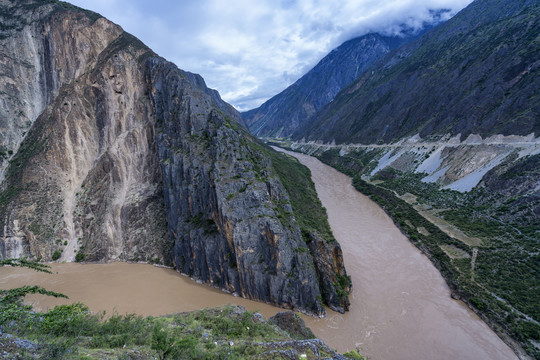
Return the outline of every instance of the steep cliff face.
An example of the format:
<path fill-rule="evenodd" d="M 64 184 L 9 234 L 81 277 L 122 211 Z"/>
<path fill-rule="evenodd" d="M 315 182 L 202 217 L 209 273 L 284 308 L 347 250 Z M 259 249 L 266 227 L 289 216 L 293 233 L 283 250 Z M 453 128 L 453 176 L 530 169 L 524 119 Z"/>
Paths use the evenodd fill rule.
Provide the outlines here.
<path fill-rule="evenodd" d="M 187 76 L 172 65 L 153 58 L 149 61 L 152 98 L 156 108 L 158 148 L 163 176 L 165 200 L 170 234 L 174 241 L 174 263 L 180 271 L 243 296 L 290 307 L 297 303 L 306 304 L 306 309 L 318 315 L 324 311 L 317 299 L 320 293 L 311 255 L 293 251 L 303 245 L 298 228 L 285 227 L 277 217 L 280 207 L 292 213 L 287 194 L 277 178 L 271 172 L 271 163 L 263 155 L 250 148 L 249 139 L 233 128 L 239 126 L 211 100 L 202 88 L 194 86 Z"/>
<path fill-rule="evenodd" d="M 384 36 L 377 33 L 371 33 L 345 42 L 326 56 L 311 70 L 284 91 L 273 97 L 258 108 L 245 112 L 243 116 L 251 132 L 255 135 L 261 137 L 289 137 L 321 108 L 332 101 L 338 92 L 353 81 L 377 60 L 399 46 L 413 39 L 416 35 L 410 34 L 403 34 L 403 36 Z"/>
<path fill-rule="evenodd" d="M 240 115 L 229 105 L 223 102 L 216 91 L 208 89 L 200 76 L 182 71 L 153 53 L 138 40 L 104 18 L 61 3 L 15 2 L 2 0 L 2 14 L 20 13 L 20 22 L 4 31 L 2 54 L 12 57 L 16 39 L 28 38 L 19 66 L 6 62 L 6 73 L 0 84 L 8 96 L 3 96 L 5 114 L 18 114 L 1 118 L 7 130 L 1 144 L 11 148 L 0 193 L 0 258 L 25 256 L 64 260 L 110 261 L 115 260 L 156 262 L 173 265 L 180 271 L 208 283 L 250 298 L 318 315 L 324 314 L 324 303 L 339 311 L 346 310 L 348 288 L 339 284 L 346 275 L 338 243 L 329 245 L 316 253 L 331 260 L 325 268 L 309 251 L 295 216 L 289 195 L 276 172 L 270 155 L 273 151 L 254 140 L 243 127 Z M 25 127 L 15 126 L 23 120 Z M 25 81 L 24 87 L 14 86 Z"/>
<path fill-rule="evenodd" d="M 14 8 L 27 21 L 11 31 L 2 41 L 8 44 L 3 52 L 19 61 L 7 63 L 6 79 L 2 83 L 8 96 L 1 97 L 13 101 L 14 107 L 3 108 L 13 116 L 2 117 L 8 127 L 2 144 L 15 150 L 6 170 L 0 209 L 3 224 L 2 237 L 6 245 L 2 255 L 6 257 L 29 255 L 50 259 L 55 251 L 62 251 L 62 259 L 73 261 L 77 251 L 88 260 L 154 260 L 167 263 L 169 247 L 165 238 L 166 228 L 153 124 L 153 111 L 145 89 L 145 79 L 137 58 L 150 51 L 109 21 L 81 11 L 65 9 L 59 5 L 32 6 L 32 2 L 17 2 Z M 19 146 L 25 128 L 32 126 Z M 14 125 L 23 121 L 23 128 Z"/>
<path fill-rule="evenodd" d="M 182 272 L 245 297 L 256 299 L 286 307 L 303 304 L 305 311 L 315 314 L 323 314 L 322 299 L 338 312 L 346 309 L 335 295 L 335 288 L 319 288 L 318 277 L 333 276 L 335 282 L 339 274 L 344 272 L 344 264 L 338 262 L 332 272 L 318 269 L 311 254 L 307 249 L 298 225 L 286 216 L 293 216 L 293 211 L 287 190 L 282 185 L 266 149 L 242 129 L 236 120 L 240 116 L 221 101 L 213 101 L 210 92 L 199 77 L 181 71 L 171 64 L 152 57 L 148 62 L 152 101 L 156 110 L 157 145 L 163 177 L 166 210 L 170 236 L 174 239 L 173 259 L 175 266 Z M 331 247 L 341 255 L 339 247 Z"/>
<path fill-rule="evenodd" d="M 9 159 L 16 153 L 25 134 L 47 105 L 54 101 L 62 84 L 69 82 L 81 74 L 89 64 L 96 61 L 98 54 L 121 32 L 120 28 L 91 12 L 71 12 L 59 16 L 58 11 L 65 10 L 62 6 L 44 3 L 41 7 L 30 1 L 16 1 L 1 0 L 0 5 L 0 40 L 2 47 L 2 57 L 0 61 L 0 95 L 0 156 L 0 182 L 3 178 L 4 171 Z M 71 34 L 64 39 L 64 34 Z M 60 53 L 64 56 L 54 56 Z M 50 20 L 43 21 L 44 17 Z"/>
<path fill-rule="evenodd" d="M 432 30 L 418 40 L 387 55 L 340 93 L 333 102 L 316 114 L 305 127 L 298 129 L 292 137 L 296 139 L 321 140 L 326 142 L 371 144 L 394 142 L 404 137 L 419 134 L 423 138 L 429 135 L 460 134 L 465 138 L 471 134 L 478 134 L 485 137 L 497 134 L 518 135 L 538 134 L 540 128 L 537 120 L 540 112 L 538 93 L 540 64 L 537 32 L 540 8 L 537 1 L 523 0 L 510 2 L 497 0 L 477 0 L 450 20 Z"/>

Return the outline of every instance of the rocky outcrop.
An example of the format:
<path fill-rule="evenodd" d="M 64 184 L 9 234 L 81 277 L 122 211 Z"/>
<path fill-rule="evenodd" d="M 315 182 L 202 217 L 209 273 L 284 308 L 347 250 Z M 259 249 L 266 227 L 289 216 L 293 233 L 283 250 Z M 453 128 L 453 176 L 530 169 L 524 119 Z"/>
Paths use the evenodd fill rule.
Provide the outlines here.
<path fill-rule="evenodd" d="M 485 137 L 497 134 L 508 135 L 527 135 L 534 132 L 538 136 L 540 128 L 537 120 L 540 112 L 538 95 L 540 63 L 538 46 L 536 41 L 540 9 L 537 1 L 525 0 L 508 2 L 501 0 L 476 0 L 449 21 L 433 29 L 416 41 L 404 46 L 382 58 L 335 97 L 334 101 L 316 114 L 305 126 L 297 129 L 292 138 L 327 142 L 372 144 L 377 143 L 390 143 L 418 133 L 423 138 L 433 134 L 442 135 L 449 133 L 453 136 L 459 134 L 465 139 L 471 134 L 478 134 Z"/>
<path fill-rule="evenodd" d="M 326 258 L 337 259 L 333 267 L 321 268 L 306 247 L 299 225 L 295 221 L 289 195 L 275 170 L 267 148 L 249 135 L 239 114 L 221 99 L 216 91 L 208 89 L 200 76 L 183 71 L 155 54 L 138 40 L 107 20 L 63 3 L 1 0 L 2 12 L 19 14 L 20 21 L 2 32 L 2 54 L 13 57 L 15 39 L 28 48 L 20 50 L 21 64 L 7 64 L 4 78 L 0 84 L 11 100 L 6 100 L 1 119 L 7 129 L 1 144 L 11 149 L 0 192 L 0 258 L 27 256 L 72 261 L 144 261 L 172 265 L 181 272 L 220 288 L 250 298 L 316 315 L 324 315 L 324 302 L 341 312 L 347 295 L 329 286 L 320 286 L 318 278 L 332 278 L 337 287 L 337 276 L 346 275 L 338 245 L 329 247 Z M 7 117 L 20 109 L 33 109 L 14 117 Z M 14 89 L 10 84 L 26 81 L 25 87 Z M 24 129 L 13 125 L 21 121 L 26 123 Z M 334 293 L 342 295 L 337 303 Z"/>
<path fill-rule="evenodd" d="M 514 153 L 506 159 L 498 166 L 490 170 L 482 179 L 479 185 L 486 189 L 485 193 L 477 201 L 478 205 L 493 206 L 499 204 L 507 207 L 504 211 L 499 213 L 500 218 L 506 222 L 514 222 L 518 218 L 520 223 L 529 225 L 533 229 L 537 228 L 538 219 L 540 219 L 540 166 L 540 150 L 538 154 L 522 157 L 521 158 L 519 153 Z"/>
<path fill-rule="evenodd" d="M 305 323 L 299 315 L 291 311 L 282 311 L 284 312 L 279 312 L 270 318 L 268 319 L 268 323 L 277 325 L 280 329 L 284 330 L 294 338 L 299 339 L 312 339 L 316 337 L 311 330 L 305 324 Z"/>
<path fill-rule="evenodd" d="M 342 252 L 340 247 L 335 240 L 331 243 L 329 243 L 316 234 L 311 233 L 307 235 L 309 240 L 308 244 L 310 252 L 313 256 L 322 292 L 325 296 L 325 302 L 334 310 L 342 313 L 349 310 L 349 300 L 347 294 L 351 293 L 352 287 L 351 279 L 346 275 Z"/>
<path fill-rule="evenodd" d="M 148 59 L 149 81 L 152 85 L 151 96 L 156 109 L 157 127 L 157 143 L 163 177 L 166 210 L 170 235 L 174 241 L 173 260 L 176 267 L 182 272 L 243 296 L 286 307 L 303 304 L 304 310 L 316 314 L 324 313 L 312 258 L 309 253 L 294 252 L 304 244 L 298 226 L 285 227 L 278 218 L 280 208 L 292 213 L 287 193 L 272 170 L 271 161 L 249 144 L 254 140 L 241 131 L 234 119 L 238 114 L 224 111 L 222 104 L 211 101 L 206 88 L 189 81 L 189 75 L 177 69 L 174 65 L 158 59 Z"/>

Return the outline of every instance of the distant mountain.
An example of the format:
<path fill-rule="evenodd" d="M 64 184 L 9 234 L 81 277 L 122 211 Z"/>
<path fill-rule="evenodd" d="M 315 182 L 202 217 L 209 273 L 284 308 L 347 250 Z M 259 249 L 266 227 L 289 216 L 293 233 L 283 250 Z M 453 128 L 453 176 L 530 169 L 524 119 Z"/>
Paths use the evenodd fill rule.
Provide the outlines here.
<path fill-rule="evenodd" d="M 309 118 L 325 105 L 332 101 L 338 92 L 353 81 L 378 59 L 400 46 L 418 37 L 419 33 L 409 29 L 400 36 L 386 36 L 376 33 L 372 33 L 347 41 L 332 51 L 319 62 L 315 67 L 286 89 L 266 102 L 258 108 L 243 113 L 244 118 L 251 132 L 257 136 L 266 137 L 288 137 Z"/>
<path fill-rule="evenodd" d="M 432 30 L 413 43 L 408 44 L 382 58 L 371 68 L 335 97 L 334 101 L 319 112 L 306 124 L 295 131 L 293 138 L 341 143 L 386 143 L 419 133 L 421 137 L 434 134 L 461 134 L 465 137 L 472 133 L 488 136 L 493 134 L 514 135 L 540 134 L 540 44 L 538 36 L 540 25 L 540 3 L 536 0 L 477 0 L 450 20 Z"/>

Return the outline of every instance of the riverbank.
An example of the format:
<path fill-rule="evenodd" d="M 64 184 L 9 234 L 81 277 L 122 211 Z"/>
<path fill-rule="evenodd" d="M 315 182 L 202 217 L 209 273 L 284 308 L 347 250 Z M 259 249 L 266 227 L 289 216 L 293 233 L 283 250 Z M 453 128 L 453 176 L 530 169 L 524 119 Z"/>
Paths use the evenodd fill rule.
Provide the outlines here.
<path fill-rule="evenodd" d="M 314 320 L 319 323 L 315 326 L 307 319 L 307 325 L 315 329 L 328 341 L 355 343 L 368 358 L 381 359 L 416 359 L 420 358 L 439 359 L 457 358 L 462 359 L 515 359 L 513 352 L 485 323 L 461 302 L 450 298 L 450 291 L 444 279 L 428 258 L 422 253 L 405 237 L 381 208 L 354 188 L 349 177 L 309 156 L 291 152 L 287 152 L 309 168 L 320 199 L 327 212 L 331 228 L 343 250 L 345 262 L 353 282 L 353 293 L 351 297 L 351 311 L 343 316 L 335 314 L 321 320 Z M 338 339 L 333 339 L 331 328 L 339 328 Z"/>
<path fill-rule="evenodd" d="M 21 307 L 17 304 L 22 296 L 19 290 L 19 296 L 9 292 L 0 296 L 0 358 L 5 359 L 142 359 L 259 359 L 290 358 L 317 359 L 321 357 L 338 360 L 346 360 L 327 346 L 307 329 L 300 317 L 291 312 L 281 312 L 267 321 L 260 313 L 246 311 L 243 306 L 228 306 L 158 317 L 141 317 L 134 315 L 114 315 L 106 319 L 100 314 L 92 314 L 87 306 L 80 303 L 58 306 L 46 313 L 35 312 L 27 307 Z"/>
<path fill-rule="evenodd" d="M 444 258 L 444 255 L 456 259 L 461 259 L 463 255 L 453 255 L 443 249 L 447 245 L 451 250 L 463 251 L 464 254 L 469 254 L 462 249 L 460 241 L 455 241 L 449 236 L 444 234 L 438 227 L 428 220 L 424 221 L 417 216 L 413 216 L 415 209 L 391 193 L 357 178 L 353 183 L 356 189 L 369 197 L 380 205 L 393 220 L 397 228 L 431 260 L 434 265 L 440 272 L 450 289 L 452 298 L 462 301 L 488 325 L 516 354 L 520 359 L 530 359 L 521 345 L 510 336 L 508 332 L 503 330 L 499 323 L 479 308 L 485 309 L 493 305 L 491 301 L 486 304 L 488 298 L 485 294 L 485 289 L 472 289 L 470 284 L 463 284 L 463 280 L 457 279 L 452 268 Z M 422 241 L 418 234 L 436 237 L 437 241 L 432 242 Z M 425 230 L 424 234 L 417 230 L 421 228 Z"/>
<path fill-rule="evenodd" d="M 392 219 L 395 225 L 407 239 L 426 255 L 440 272 L 451 290 L 452 296 L 463 301 L 497 333 L 500 338 L 522 359 L 531 359 L 531 355 L 527 355 L 522 345 L 529 346 L 529 354 L 533 354 L 534 350 L 525 338 L 534 336 L 529 335 L 516 342 L 516 333 L 527 330 L 513 325 L 513 329 L 508 328 L 508 315 L 513 314 L 515 321 L 520 320 L 519 312 L 513 310 L 499 297 L 494 296 L 483 286 L 474 281 L 475 271 L 474 265 L 478 251 L 478 244 L 468 244 L 448 235 L 417 212 L 412 205 L 403 200 L 393 191 L 363 180 L 357 164 L 356 168 L 350 165 L 350 157 L 339 155 L 339 151 L 321 153 L 316 156 L 326 164 L 354 178 L 353 184 L 356 189 L 362 193 L 367 195 L 380 206 Z M 483 257 L 481 261 L 485 262 L 485 248 L 481 248 Z M 368 162 L 364 160 L 363 167 L 368 166 Z M 476 273 L 481 275 L 480 270 L 476 269 Z M 377 180 L 377 184 L 385 181 Z"/>

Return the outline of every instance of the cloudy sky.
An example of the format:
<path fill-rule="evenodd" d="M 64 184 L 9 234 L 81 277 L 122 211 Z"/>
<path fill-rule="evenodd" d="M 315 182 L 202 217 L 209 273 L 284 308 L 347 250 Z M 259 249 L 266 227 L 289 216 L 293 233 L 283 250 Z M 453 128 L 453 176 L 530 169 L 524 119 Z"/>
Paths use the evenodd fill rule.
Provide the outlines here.
<path fill-rule="evenodd" d="M 317 63 L 321 58 L 344 41 L 371 31 L 392 33 L 402 22 L 415 27 L 430 19 L 430 9 L 449 9 L 453 15 L 473 0 L 207 0 L 67 0 L 76 5 L 100 13 L 140 39 L 157 53 L 176 64 L 181 69 L 201 74 L 209 87 L 217 89 L 223 98 L 241 111 L 256 107 L 294 82 Z"/>

